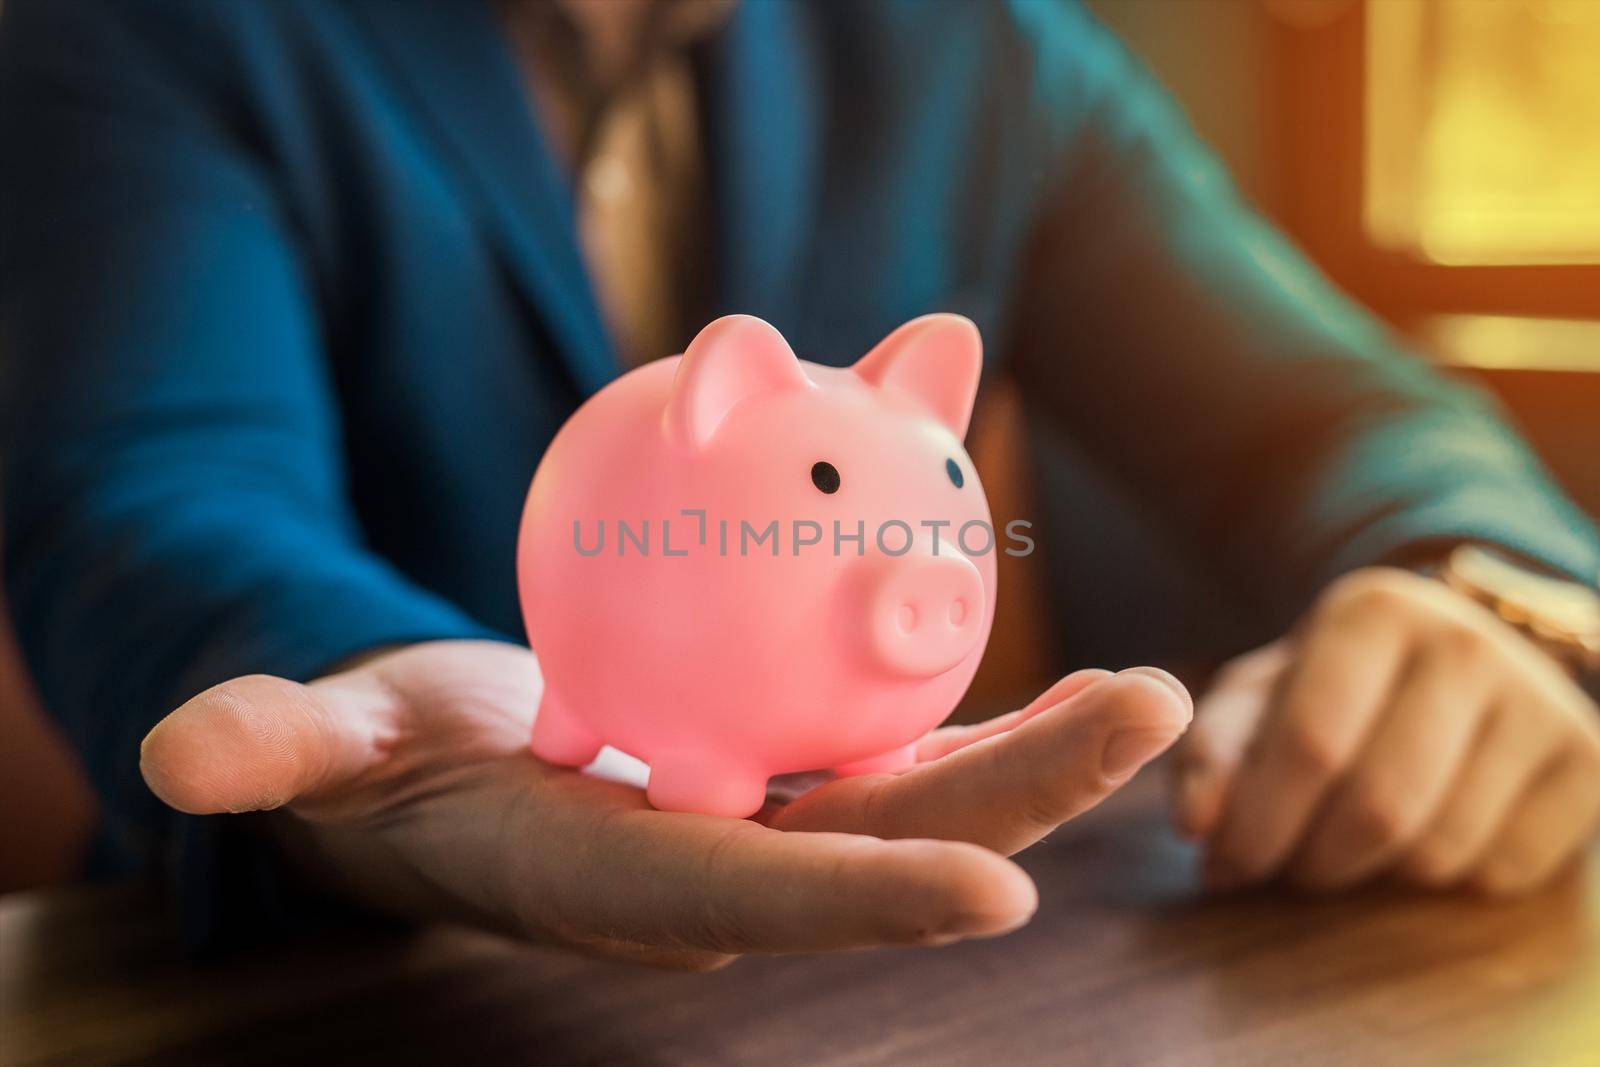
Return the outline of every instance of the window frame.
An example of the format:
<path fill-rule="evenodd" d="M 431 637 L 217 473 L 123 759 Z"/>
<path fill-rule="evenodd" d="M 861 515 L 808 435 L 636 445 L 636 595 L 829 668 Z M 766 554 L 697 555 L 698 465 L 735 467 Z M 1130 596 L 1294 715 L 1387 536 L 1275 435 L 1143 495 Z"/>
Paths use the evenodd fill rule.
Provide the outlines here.
<path fill-rule="evenodd" d="M 1281 152 L 1281 222 L 1339 284 L 1390 320 L 1408 326 L 1435 314 L 1468 313 L 1585 319 L 1600 318 L 1600 264 L 1440 265 L 1411 252 L 1381 247 L 1367 234 L 1363 214 L 1365 135 L 1365 39 L 1367 0 L 1361 0 L 1325 26 L 1309 28 L 1275 24 L 1277 71 L 1273 82 L 1282 87 L 1276 111 Z"/>

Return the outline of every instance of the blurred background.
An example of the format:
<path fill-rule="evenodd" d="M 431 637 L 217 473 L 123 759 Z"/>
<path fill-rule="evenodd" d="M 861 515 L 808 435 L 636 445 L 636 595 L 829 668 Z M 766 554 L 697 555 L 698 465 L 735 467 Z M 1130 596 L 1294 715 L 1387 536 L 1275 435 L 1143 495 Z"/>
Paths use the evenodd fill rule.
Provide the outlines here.
<path fill-rule="evenodd" d="M 1600 137 L 1600 0 L 1090 0 L 1089 5 L 1168 86 L 1233 172 L 1246 195 L 1306 249 L 1336 281 L 1409 336 L 1429 359 L 1492 390 L 1576 500 L 1600 516 Z M 1130 503 L 1089 514 L 1052 512 L 1052 500 L 1085 498 L 1068 487 L 1097 477 L 1065 441 L 1027 423 L 990 419 L 990 425 L 1026 426 L 1021 439 L 973 442 L 992 496 L 1016 493 L 1030 502 L 996 514 L 1027 514 L 1069 530 L 1079 552 L 1041 562 L 1043 570 L 1001 578 L 1009 595 L 1031 609 L 1018 618 L 1053 616 L 1054 633 L 1020 622 L 996 629 L 985 673 L 1017 673 L 1020 659 L 1044 657 L 1040 669 L 1216 658 L 1271 636 L 1272 620 L 1255 619 Z M 37 709 L 9 638 L 0 609 L 0 892 L 60 880 L 78 869 L 93 834 L 93 803 L 70 757 Z M 1074 625 L 1077 604 L 1094 604 L 1094 626 Z"/>
<path fill-rule="evenodd" d="M 1600 137 L 1600 3 L 1593 0 L 1090 0 L 1089 5 L 1168 86 L 1256 207 L 1291 235 L 1339 284 L 1404 333 L 1427 358 L 1492 390 L 1575 500 L 1600 515 Z M 1042 521 L 1073 527 L 1086 552 L 1050 562 L 1046 596 L 1067 607 L 1054 642 L 1075 663 L 1123 664 L 1225 654 L 1271 636 L 1272 621 L 1253 618 L 1131 508 L 1088 515 L 1051 513 L 1050 502 L 1071 495 L 1051 490 L 1092 475 L 1063 440 L 1042 440 L 1035 429 L 1034 496 Z M 1110 611 L 1090 630 L 1073 628 L 1072 603 L 1167 605 L 1167 610 Z"/>

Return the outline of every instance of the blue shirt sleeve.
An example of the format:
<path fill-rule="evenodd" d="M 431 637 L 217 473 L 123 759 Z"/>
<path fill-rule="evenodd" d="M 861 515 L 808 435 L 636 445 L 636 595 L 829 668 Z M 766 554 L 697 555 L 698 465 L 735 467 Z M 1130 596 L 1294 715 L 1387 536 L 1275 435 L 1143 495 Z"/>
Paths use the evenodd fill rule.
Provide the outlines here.
<path fill-rule="evenodd" d="M 120 844 L 136 855 L 170 845 L 176 820 L 145 789 L 137 771 L 139 739 L 163 714 L 210 684 L 255 671 L 304 680 L 359 650 L 426 639 L 495 636 L 452 605 L 412 584 L 366 548 L 345 494 L 338 389 L 326 352 L 328 333 L 295 231 L 261 163 L 209 107 L 164 82 L 161 64 L 131 62 L 141 38 L 106 6 L 100 18 L 58 16 L 66 4 L 7 3 L 0 41 L 0 143 L 7 147 L 0 196 L 0 472 L 4 484 L 4 575 L 23 651 L 45 702 L 79 750 Z"/>

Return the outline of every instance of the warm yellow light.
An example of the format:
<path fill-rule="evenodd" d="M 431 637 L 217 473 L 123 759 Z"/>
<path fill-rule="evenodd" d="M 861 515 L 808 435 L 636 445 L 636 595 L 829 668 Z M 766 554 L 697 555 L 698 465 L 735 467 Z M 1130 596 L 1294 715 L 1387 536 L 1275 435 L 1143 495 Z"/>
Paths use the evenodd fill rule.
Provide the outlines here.
<path fill-rule="evenodd" d="M 1421 326 L 1420 333 L 1444 362 L 1455 365 L 1494 370 L 1600 371 L 1600 322 L 1583 320 L 1491 315 L 1436 315 Z"/>
<path fill-rule="evenodd" d="M 1600 0 L 1369 0 L 1367 5 L 1365 219 L 1369 234 L 1380 244 L 1414 250 L 1435 261 L 1450 264 L 1600 262 Z"/>

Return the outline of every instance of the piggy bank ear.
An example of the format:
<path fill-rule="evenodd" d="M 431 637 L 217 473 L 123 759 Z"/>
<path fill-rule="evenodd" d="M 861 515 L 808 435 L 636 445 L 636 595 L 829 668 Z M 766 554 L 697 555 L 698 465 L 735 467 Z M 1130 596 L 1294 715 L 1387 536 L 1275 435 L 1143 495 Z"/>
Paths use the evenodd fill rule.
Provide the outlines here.
<path fill-rule="evenodd" d="M 708 443 L 729 413 L 742 402 L 757 396 L 783 390 L 809 388 L 811 384 L 792 349 L 774 327 L 757 317 L 733 314 L 719 319 L 704 327 L 689 345 L 677 369 L 664 416 L 666 432 L 681 443 L 698 448 Z"/>
<path fill-rule="evenodd" d="M 942 313 L 923 316 L 902 325 L 853 366 L 856 374 L 871 384 L 909 394 L 918 400 L 961 439 L 965 437 L 981 374 L 982 352 L 980 333 L 971 321 L 959 315 Z"/>

